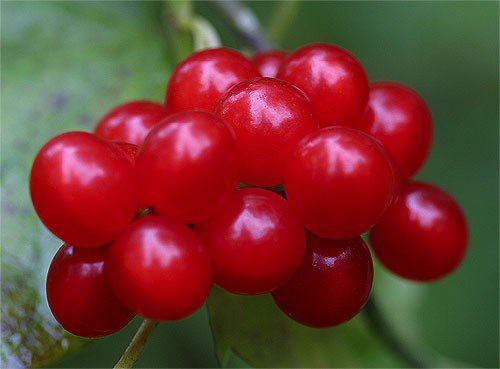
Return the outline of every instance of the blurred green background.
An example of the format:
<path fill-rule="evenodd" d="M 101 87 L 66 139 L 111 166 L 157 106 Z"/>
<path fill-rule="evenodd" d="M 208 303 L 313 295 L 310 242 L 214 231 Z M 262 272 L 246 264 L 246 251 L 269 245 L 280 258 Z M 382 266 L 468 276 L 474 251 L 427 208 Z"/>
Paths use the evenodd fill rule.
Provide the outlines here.
<path fill-rule="evenodd" d="M 289 28 L 280 46 L 287 51 L 311 42 L 330 42 L 348 49 L 363 63 L 371 80 L 398 80 L 420 92 L 431 108 L 435 122 L 435 139 L 432 154 L 418 178 L 440 185 L 456 197 L 465 210 L 470 226 L 470 250 L 463 266 L 448 279 L 424 286 L 399 280 L 376 267 L 375 295 L 400 336 L 418 340 L 435 351 L 467 366 L 498 367 L 499 289 L 499 220 L 498 216 L 499 128 L 499 3 L 493 2 L 307 2 L 300 4 L 295 17 L 286 16 Z M 53 367 L 110 367 L 122 353 L 138 324 L 138 319 L 121 332 L 80 349 L 81 341 L 63 333 L 50 317 L 43 292 L 44 279 L 48 265 L 60 243 L 39 224 L 30 204 L 28 187 L 29 169 L 34 156 L 43 143 L 60 132 L 70 130 L 91 130 L 98 118 L 115 105 L 130 99 L 146 98 L 162 102 L 169 73 L 175 64 L 171 53 L 174 28 L 164 15 L 162 2 L 1 2 L 1 180 L 2 326 L 2 367 L 20 367 L 38 363 Z M 182 322 L 160 325 L 137 363 L 137 367 L 217 367 L 206 308 Z M 343 359 L 328 361 L 329 366 L 404 366 L 377 339 L 376 332 L 357 340 L 352 340 L 359 330 L 369 330 L 360 317 L 339 330 L 338 341 L 374 347 L 364 359 L 349 356 L 362 355 L 352 347 L 342 351 Z M 242 48 L 218 9 L 211 2 L 196 2 L 195 11 L 209 20 L 219 32 L 226 47 Z M 276 21 L 274 10 L 284 3 L 268 2 L 246 2 L 265 26 Z M 252 365 L 266 366 L 266 361 L 252 361 L 246 344 L 235 348 Z M 214 296 L 210 303 L 216 314 L 224 316 L 224 306 Z M 257 350 L 264 328 L 255 325 Z M 248 314 L 254 314 L 253 305 L 248 305 Z M 58 357 L 69 348 L 72 353 Z M 268 363 L 283 363 L 274 358 Z M 244 344 L 235 339 L 234 346 Z"/>

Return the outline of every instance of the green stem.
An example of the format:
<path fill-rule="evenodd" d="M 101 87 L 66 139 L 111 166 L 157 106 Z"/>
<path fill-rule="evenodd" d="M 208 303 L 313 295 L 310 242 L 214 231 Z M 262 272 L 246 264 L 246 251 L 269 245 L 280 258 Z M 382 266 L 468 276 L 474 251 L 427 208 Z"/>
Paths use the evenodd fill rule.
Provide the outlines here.
<path fill-rule="evenodd" d="M 158 322 L 148 319 L 144 319 L 144 320 L 137 331 L 132 340 L 119 360 L 113 368 L 132 368 L 134 364 L 143 350 L 146 343 L 158 324 Z"/>
<path fill-rule="evenodd" d="M 292 25 L 297 14 L 300 6 L 300 1 L 296 0 L 292 0 L 290 1 L 281 1 L 277 2 L 272 16 L 267 28 L 267 33 L 271 41 L 277 45 L 281 44 L 289 29 Z"/>

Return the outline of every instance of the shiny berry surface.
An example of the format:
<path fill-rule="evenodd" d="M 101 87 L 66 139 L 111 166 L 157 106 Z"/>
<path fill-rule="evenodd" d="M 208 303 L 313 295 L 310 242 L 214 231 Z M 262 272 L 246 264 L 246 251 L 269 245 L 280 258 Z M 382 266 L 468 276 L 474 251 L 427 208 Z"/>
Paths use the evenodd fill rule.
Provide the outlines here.
<path fill-rule="evenodd" d="M 301 48 L 290 54 L 283 64 L 276 77 L 285 80 L 300 88 L 309 98 L 321 126 L 340 125 L 349 126 L 358 119 L 365 110 L 368 99 L 369 89 L 368 80 L 363 68 L 357 59 L 346 51 L 339 47 L 326 44 L 313 44 Z"/>
<path fill-rule="evenodd" d="M 210 291 L 212 283 L 212 269 L 208 252 L 197 235 L 187 226 L 162 216 L 147 215 L 134 222 L 127 229 L 108 249 L 107 269 L 109 281 L 114 292 L 130 310 L 144 317 L 161 321 L 169 321 L 181 319 L 196 311 L 205 301 Z"/>
<path fill-rule="evenodd" d="M 154 128 L 145 141 L 136 161 L 136 165 L 141 201 L 153 205 L 156 212 L 167 215 L 184 223 L 193 223 L 201 221 L 213 214 L 236 187 L 239 174 L 239 157 L 236 142 L 230 129 L 212 113 L 199 111 L 190 111 L 172 115 Z"/>
<path fill-rule="evenodd" d="M 288 83 L 272 78 L 259 78 L 238 84 L 224 96 L 216 109 L 216 113 L 224 122 L 232 127 L 236 135 L 242 162 L 240 181 L 248 184 L 267 187 L 283 183 L 283 174 L 285 165 L 298 141 L 318 128 L 309 103 L 303 93 Z"/>
<path fill-rule="evenodd" d="M 113 145 L 91 134 L 83 132 L 69 132 L 57 136 L 44 145 L 37 155 L 31 169 L 30 188 L 33 205 L 40 219 L 50 231 L 65 242 L 74 246 L 89 247 L 99 246 L 113 241 L 135 216 L 138 205 L 133 167 L 128 158 Z"/>
<path fill-rule="evenodd" d="M 231 87 L 245 80 L 258 77 L 260 74 L 250 61 L 243 55 L 235 51 L 223 48 L 205 50 L 194 53 L 176 67 L 171 76 L 167 87 L 166 98 L 166 105 L 174 112 L 189 110 L 204 110 L 212 112 L 215 108 L 217 103 L 224 93 L 228 91 Z"/>
<path fill-rule="evenodd" d="M 389 82 L 378 82 L 371 87 L 368 108 L 355 127 L 362 130 L 379 140 L 388 153 L 392 155 L 400 169 L 403 178 L 411 177 L 420 169 L 428 155 L 431 144 L 433 132 L 433 126 L 431 114 L 422 98 L 414 91 L 400 84 Z"/>
<path fill-rule="evenodd" d="M 141 145 L 150 130 L 163 119 L 168 116 L 168 112 L 164 105 L 149 101 L 141 100 L 129 102 L 118 106 L 107 113 L 97 124 L 94 131 L 97 136 L 109 141 L 123 141 L 137 145 Z"/>
<path fill-rule="evenodd" d="M 276 77 L 277 74 L 282 64 L 287 57 L 287 53 L 282 51 L 276 50 L 266 51 L 257 53 L 253 56 L 252 61 L 258 70 L 262 77 Z"/>
<path fill-rule="evenodd" d="M 365 243 L 360 237 L 339 241 L 318 238 L 310 234 L 308 238 L 306 255 L 299 271 L 288 283 L 274 291 L 272 295 L 279 308 L 291 318 L 304 325 L 319 328 L 333 327 L 351 319 L 360 311 L 367 301 L 371 292 L 373 277 L 373 267 L 371 255 Z"/>
<path fill-rule="evenodd" d="M 102 337 L 117 332 L 127 324 L 134 316 L 118 299 L 111 290 L 105 274 L 106 248 L 84 249 L 63 245 L 56 254 L 53 259 L 48 272 L 46 284 L 47 297 L 49 306 L 56 320 L 69 332 L 82 337 L 93 338 Z"/>
<path fill-rule="evenodd" d="M 344 239 L 361 235 L 377 222 L 392 200 L 395 186 L 395 176 L 387 154 L 379 143 L 364 133 L 356 130 L 342 127 L 326 127 L 307 136 L 298 145 L 287 167 L 285 175 L 285 190 L 290 204 L 310 231 L 321 237 L 336 239 Z"/>
<path fill-rule="evenodd" d="M 416 281 L 431 281 L 441 278 L 455 270 L 464 258 L 467 249 L 468 237 L 467 223 L 463 213 L 456 201 L 447 193 L 438 187 L 420 182 L 415 182 L 407 185 L 402 188 L 395 203 L 391 206 L 381 221 L 370 231 L 370 242 L 375 254 L 382 264 L 399 276 Z"/>
<path fill-rule="evenodd" d="M 272 192 L 260 189 L 247 188 L 237 190 L 221 211 L 208 221 L 197 226 L 199 233 L 211 255 L 214 267 L 215 281 L 218 285 L 234 293 L 251 295 L 268 292 L 285 283 L 300 266 L 305 250 L 305 237 L 303 227 L 291 211 L 286 200 Z"/>

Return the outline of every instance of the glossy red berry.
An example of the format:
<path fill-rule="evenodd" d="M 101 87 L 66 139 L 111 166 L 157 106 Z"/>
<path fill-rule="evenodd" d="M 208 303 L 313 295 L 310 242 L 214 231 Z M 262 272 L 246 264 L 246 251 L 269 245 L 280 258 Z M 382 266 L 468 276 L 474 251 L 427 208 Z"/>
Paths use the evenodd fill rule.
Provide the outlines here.
<path fill-rule="evenodd" d="M 262 77 L 276 77 L 277 74 L 282 64 L 287 57 L 287 53 L 282 51 L 276 50 L 271 50 L 257 53 L 253 56 L 252 61 L 258 70 Z"/>
<path fill-rule="evenodd" d="M 137 145 L 141 145 L 150 130 L 163 119 L 168 116 L 168 111 L 164 105 L 149 101 L 137 100 L 120 105 L 108 112 L 98 123 L 95 128 L 95 134 L 104 139 L 110 141 L 123 141 Z"/>
<path fill-rule="evenodd" d="M 139 151 L 139 146 L 123 141 L 111 141 L 110 143 L 116 147 L 130 162 L 133 165 L 135 165 L 135 161 Z"/>
<path fill-rule="evenodd" d="M 326 127 L 307 136 L 298 145 L 287 167 L 285 175 L 285 190 L 290 204 L 310 231 L 321 237 L 336 239 L 352 238 L 365 232 L 378 221 L 392 200 L 394 191 L 395 181 L 393 169 L 388 157 L 381 145 L 363 132 L 343 127 Z"/>
<path fill-rule="evenodd" d="M 433 126 L 431 114 L 422 98 L 414 91 L 400 84 L 389 82 L 376 83 L 371 87 L 368 107 L 356 127 L 366 132 L 380 141 L 388 153 L 392 155 L 400 169 L 403 178 L 411 177 L 420 169 L 428 155 L 432 140 Z"/>
<path fill-rule="evenodd" d="M 306 135 L 318 128 L 309 103 L 303 93 L 289 83 L 272 78 L 259 78 L 243 82 L 232 89 L 222 98 L 216 110 L 216 114 L 227 124 L 231 126 L 235 132 L 241 157 L 242 166 L 240 180 L 245 183 L 253 185 L 267 187 L 282 184 L 285 164 L 297 143 Z"/>
<path fill-rule="evenodd" d="M 30 183 L 31 195 L 34 207 L 39 217 L 49 230 L 65 242 L 74 246 L 87 247 L 95 247 L 111 242 L 130 222 L 136 214 L 138 204 L 133 166 L 120 150 L 113 145 L 91 134 L 83 132 L 69 132 L 57 136 L 44 145 L 37 155 L 32 167 Z"/>
<path fill-rule="evenodd" d="M 301 264 L 305 249 L 305 237 L 303 227 L 291 211 L 286 200 L 272 192 L 260 189 L 248 188 L 237 190 L 223 208 L 213 218 L 197 227 L 201 236 L 212 258 L 215 275 L 215 280 L 218 285 L 234 293 L 254 295 L 271 291 L 286 282 Z"/>
<path fill-rule="evenodd" d="M 174 112 L 190 110 L 204 110 L 212 112 L 215 108 L 217 103 L 225 92 L 238 83 L 259 76 L 258 72 L 251 62 L 243 55 L 235 51 L 223 48 L 205 50 L 194 53 L 176 67 L 171 76 L 167 87 L 166 98 L 166 105 Z"/>
<path fill-rule="evenodd" d="M 419 182 L 415 182 L 406 185 L 401 190 L 397 199 L 389 209 L 382 219 L 370 232 L 370 242 L 375 254 L 382 264 L 399 276 L 416 281 L 431 281 L 441 278 L 455 270 L 464 258 L 467 249 L 468 233 L 466 220 L 462 211 L 454 199 L 446 192 L 435 186 Z"/>
<path fill-rule="evenodd" d="M 285 80 L 300 88 L 309 98 L 321 126 L 340 125 L 349 126 L 357 120 L 365 110 L 368 99 L 369 89 L 368 80 L 363 68 L 357 59 L 346 51 L 339 47 L 326 44 L 313 44 L 301 48 L 295 51 L 287 57 L 276 77 Z"/>
<path fill-rule="evenodd" d="M 93 338 L 102 337 L 117 332 L 127 324 L 135 316 L 128 310 L 124 306 L 112 292 L 105 275 L 106 248 L 84 249 L 63 245 L 53 259 L 47 276 L 46 289 L 49 306 L 56 320 L 69 332 L 82 337 Z"/>
<path fill-rule="evenodd" d="M 114 292 L 130 310 L 144 317 L 160 321 L 169 321 L 181 319 L 196 311 L 205 301 L 210 291 L 212 283 L 212 269 L 209 255 L 198 236 L 185 225 L 176 222 L 162 216 L 152 215 L 147 215 L 132 223 L 122 235 L 109 247 L 107 265 L 108 278 Z"/>
<path fill-rule="evenodd" d="M 360 237 L 339 241 L 318 238 L 309 234 L 306 255 L 300 269 L 288 283 L 274 291 L 272 295 L 279 308 L 291 318 L 304 325 L 318 328 L 331 327 L 338 325 L 351 319 L 360 311 L 367 301 L 371 292 L 373 277 L 373 266 L 370 253 L 365 243 Z"/>
<path fill-rule="evenodd" d="M 219 208 L 236 186 L 239 174 L 239 157 L 236 142 L 230 129 L 212 113 L 199 111 L 175 113 L 153 129 L 145 141 L 136 161 L 136 170 L 138 177 L 139 189 L 142 200 L 154 206 L 156 212 L 167 215 L 184 223 L 193 223 L 205 220 Z"/>

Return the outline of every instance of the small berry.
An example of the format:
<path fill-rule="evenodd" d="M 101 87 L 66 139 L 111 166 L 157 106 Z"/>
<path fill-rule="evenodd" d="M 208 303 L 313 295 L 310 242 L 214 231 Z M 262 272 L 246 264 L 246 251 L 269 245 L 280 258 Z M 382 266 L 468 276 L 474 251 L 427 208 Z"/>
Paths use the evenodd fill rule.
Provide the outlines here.
<path fill-rule="evenodd" d="M 88 133 L 82 132 L 69 132 L 57 136 L 44 145 L 35 158 L 31 171 L 30 186 L 33 205 L 39 217 L 49 230 L 65 242 L 74 246 L 85 247 L 96 247 L 111 242 L 128 225 L 135 215 L 138 207 L 135 179 L 133 167 L 129 160 L 116 146 Z"/>
<path fill-rule="evenodd" d="M 130 310 L 144 317 L 160 321 L 171 321 L 183 318 L 196 311 L 205 301 L 210 291 L 212 282 L 212 269 L 210 259 L 207 251 L 196 234 L 187 226 L 157 215 L 146 215 L 131 224 L 113 244 L 108 248 L 107 273 L 113 291 Z"/>
<path fill-rule="evenodd" d="M 243 55 L 235 51 L 223 48 L 205 50 L 194 53 L 176 67 L 171 76 L 166 90 L 166 105 L 174 112 L 190 110 L 204 110 L 212 112 L 220 98 L 233 86 L 248 79 L 258 77 L 259 73 L 250 61 Z"/>
<path fill-rule="evenodd" d="M 223 208 L 212 218 L 201 225 L 197 225 L 200 235 L 211 255 L 214 267 L 215 281 L 218 285 L 234 293 L 252 295 L 268 292 L 283 284 L 290 278 L 300 265 L 305 251 L 305 238 L 303 226 L 299 222 L 291 211 L 286 200 L 272 192 L 260 189 L 248 188 L 237 190 Z"/>
<path fill-rule="evenodd" d="M 163 119 L 168 116 L 168 111 L 164 105 L 148 101 L 138 100 L 126 103 L 116 107 L 105 115 L 95 127 L 95 135 L 109 141 L 123 141 L 137 145 L 141 145 L 150 130 Z"/>
<path fill-rule="evenodd" d="M 255 66 L 263 77 L 276 77 L 277 74 L 282 64 L 287 57 L 287 53 L 282 51 L 276 50 L 271 50 L 257 53 L 253 56 L 252 61 Z"/>
<path fill-rule="evenodd" d="M 310 231 L 321 237 L 336 239 L 345 239 L 355 237 L 365 232 L 377 222 L 391 202 L 394 194 L 395 176 L 389 157 L 380 144 L 363 132 L 343 127 L 326 127 L 307 136 L 299 143 L 287 167 L 285 174 L 285 190 L 290 204 Z"/>
<path fill-rule="evenodd" d="M 227 124 L 232 127 L 236 135 L 242 162 L 241 181 L 248 184 L 266 187 L 282 184 L 285 164 L 297 143 L 306 135 L 317 129 L 318 125 L 313 116 L 310 104 L 301 91 L 286 82 L 271 78 L 259 78 L 238 84 L 223 97 L 216 110 L 216 114 Z"/>
<path fill-rule="evenodd" d="M 462 211 L 454 199 L 447 193 L 438 187 L 420 182 L 416 182 L 405 185 L 401 190 L 397 199 L 391 206 L 382 219 L 370 232 L 370 242 L 375 254 L 382 264 L 394 273 L 404 278 L 419 281 L 430 281 L 439 279 L 455 270 L 464 258 L 467 249 L 468 233 L 466 220 Z"/>
<path fill-rule="evenodd" d="M 370 253 L 364 241 L 359 237 L 351 239 L 338 241 L 318 238 L 309 234 L 306 255 L 300 269 L 289 282 L 272 293 L 274 299 L 279 308 L 291 318 L 304 325 L 319 328 L 332 327 L 352 319 L 362 308 L 366 303 L 371 292 L 373 277 L 373 266 Z"/>
<path fill-rule="evenodd" d="M 368 100 L 369 89 L 368 80 L 364 70 L 359 61 L 346 51 L 339 47 L 326 44 L 313 44 L 301 48 L 290 54 L 283 64 L 276 78 L 290 82 L 304 92 L 310 100 L 314 111 L 319 120 L 320 126 L 341 125 L 348 126 L 357 121 L 364 111 Z"/>
<path fill-rule="evenodd" d="M 136 167 L 141 201 L 153 205 L 156 212 L 171 217 L 184 223 L 194 223 L 204 220 L 213 214 L 236 187 L 239 174 L 239 158 L 237 146 L 231 130 L 213 114 L 201 111 L 191 111 L 174 114 L 155 127 L 146 139 L 136 161 Z"/>
<path fill-rule="evenodd" d="M 106 248 L 84 249 L 63 245 L 53 258 L 47 275 L 46 288 L 48 304 L 56 320 L 69 332 L 82 337 L 95 338 L 106 336 L 118 331 L 130 322 L 134 314 L 127 310 L 112 292 L 106 279 L 105 270 Z"/>
<path fill-rule="evenodd" d="M 116 147 L 130 162 L 133 165 L 135 165 L 135 161 L 139 151 L 139 146 L 123 141 L 111 141 L 110 143 Z"/>

